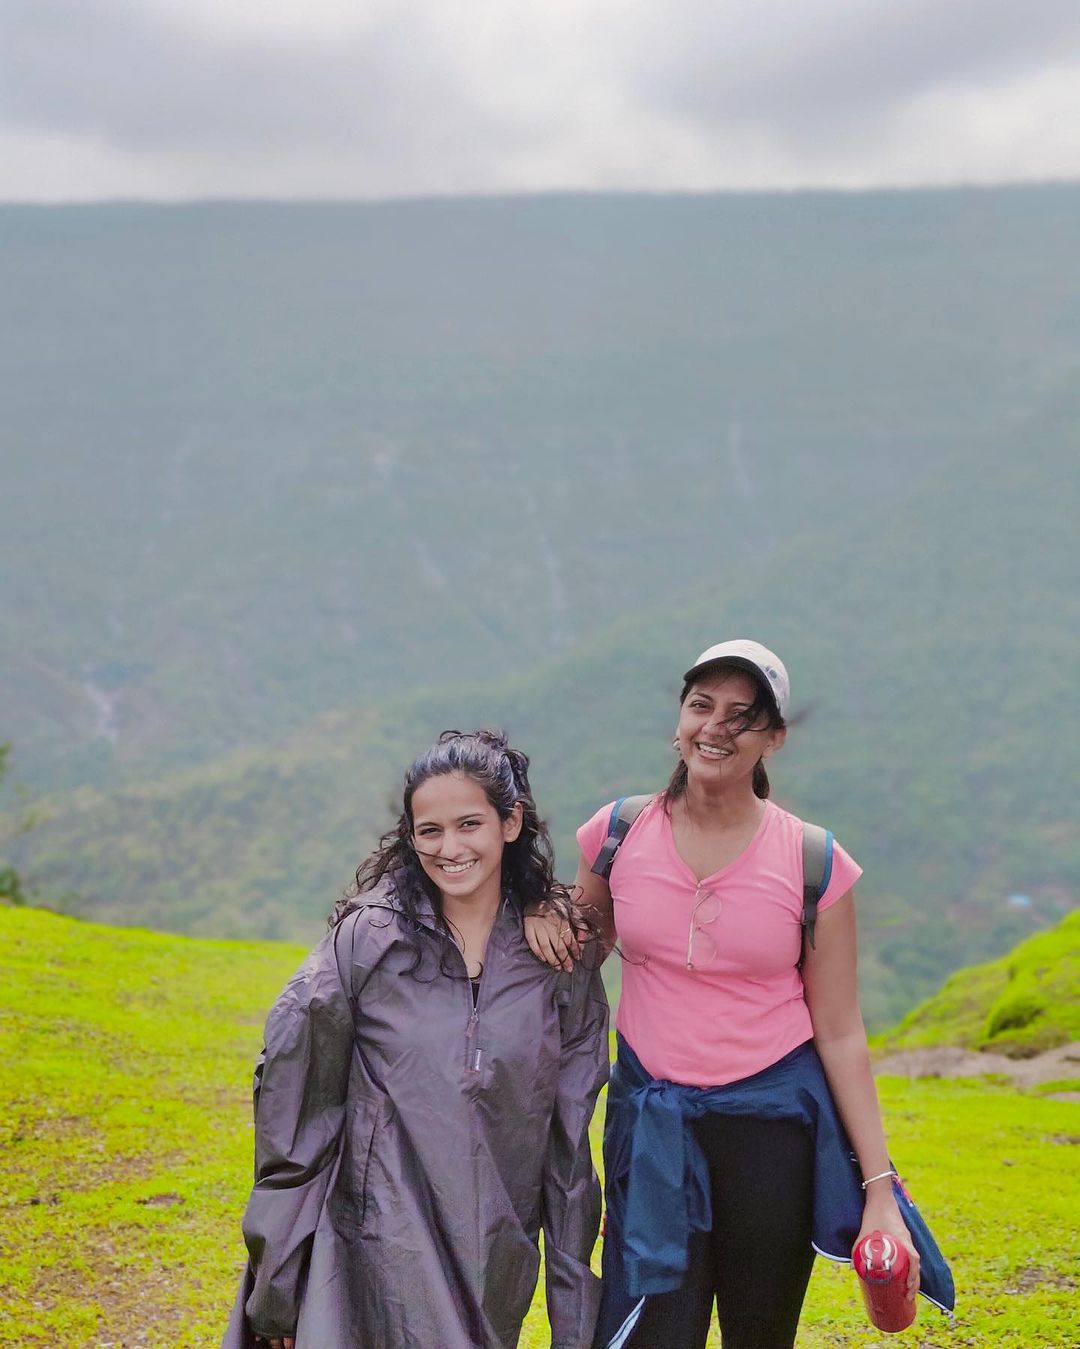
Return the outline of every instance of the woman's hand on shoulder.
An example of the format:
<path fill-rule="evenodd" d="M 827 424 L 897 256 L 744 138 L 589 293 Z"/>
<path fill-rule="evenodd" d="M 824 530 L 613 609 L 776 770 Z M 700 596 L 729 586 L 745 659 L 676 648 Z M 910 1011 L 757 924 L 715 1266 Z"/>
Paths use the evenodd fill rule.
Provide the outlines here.
<path fill-rule="evenodd" d="M 256 1337 L 256 1342 L 260 1349 L 295 1349 L 295 1338 L 291 1337 L 275 1338 Z"/>
<path fill-rule="evenodd" d="M 527 942 L 536 957 L 553 968 L 567 971 L 572 970 L 581 956 L 581 938 L 588 934 L 575 932 L 572 926 L 553 909 L 541 905 L 536 913 L 525 916 L 524 929 Z"/>
<path fill-rule="evenodd" d="M 525 938 L 536 957 L 555 969 L 570 971 L 581 958 L 583 943 L 590 935 L 587 929 L 574 929 L 573 925 L 554 910 L 543 905 L 531 906 L 524 920 Z M 574 888 L 575 899 L 579 908 L 588 910 L 599 931 L 605 954 L 615 940 L 610 889 L 604 879 L 592 873 L 588 860 L 581 855 Z"/>

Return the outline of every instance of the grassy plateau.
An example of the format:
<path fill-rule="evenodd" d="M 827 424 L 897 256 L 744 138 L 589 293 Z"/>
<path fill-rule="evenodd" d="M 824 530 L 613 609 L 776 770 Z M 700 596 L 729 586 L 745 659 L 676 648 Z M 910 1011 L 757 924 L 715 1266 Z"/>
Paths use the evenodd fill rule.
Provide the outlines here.
<path fill-rule="evenodd" d="M 243 1261 L 239 1222 L 251 1175 L 250 1075 L 266 1010 L 304 952 L 286 944 L 209 941 L 93 925 L 41 911 L 0 907 L 0 1091 L 7 1106 L 0 1124 L 3 1217 L 0 1226 L 0 1346 L 42 1347 L 212 1346 L 219 1341 Z M 1019 1092 L 992 1079 L 955 1081 L 884 1078 L 879 1081 L 894 1156 L 952 1262 L 959 1292 L 956 1324 L 922 1303 L 916 1327 L 898 1343 L 931 1346 L 1079 1346 L 1077 1200 L 1080 1195 L 1080 1104 Z M 884 1340 L 867 1325 L 852 1272 L 818 1263 L 804 1315 L 799 1346 L 870 1346 Z M 542 1302 L 536 1301 L 521 1342 L 529 1349 L 548 1343 Z"/>

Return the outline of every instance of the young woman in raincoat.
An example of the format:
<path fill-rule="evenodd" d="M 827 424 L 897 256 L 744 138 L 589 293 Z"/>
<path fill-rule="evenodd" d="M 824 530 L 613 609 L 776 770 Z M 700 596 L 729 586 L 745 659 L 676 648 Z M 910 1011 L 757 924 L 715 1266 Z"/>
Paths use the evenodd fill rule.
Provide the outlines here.
<path fill-rule="evenodd" d="M 607 880 L 597 873 L 614 850 L 611 802 L 580 827 L 579 889 L 624 957 L 618 1017 L 618 1057 L 609 1088 L 604 1147 L 607 1207 L 598 1349 L 698 1349 L 705 1345 L 714 1301 L 726 1349 L 786 1349 L 793 1344 L 815 1250 L 845 1261 L 858 1237 L 877 1228 L 892 1234 L 911 1256 L 909 1291 L 920 1285 L 931 1301 L 952 1308 L 952 1279 L 889 1160 L 857 995 L 854 891 L 860 868 L 837 843 L 818 898 L 815 940 L 803 943 L 803 822 L 770 802 L 765 762 L 785 743 L 788 676 L 778 657 L 755 641 L 731 641 L 707 649 L 685 674 L 675 739 L 678 764 L 667 789 L 649 800 L 618 846 Z M 526 928 L 536 953 L 560 968 L 570 968 L 578 952 L 564 922 L 530 916 Z"/>
<path fill-rule="evenodd" d="M 358 870 L 355 887 L 333 912 L 330 932 L 292 979 L 269 1015 L 255 1089 L 255 1183 L 242 1224 L 250 1261 L 223 1346 L 229 1349 L 512 1349 L 533 1295 L 539 1266 L 538 1233 L 544 1233 L 547 1302 L 553 1347 L 584 1349 L 592 1342 L 599 1283 L 588 1267 L 601 1212 L 587 1129 L 608 1067 L 607 1006 L 595 959 L 561 973 L 536 960 L 523 938 L 523 905 L 546 898 L 569 924 L 577 920 L 566 889 L 553 882 L 550 843 L 530 792 L 526 759 L 495 732 L 447 733 L 407 770 L 401 819 Z"/>

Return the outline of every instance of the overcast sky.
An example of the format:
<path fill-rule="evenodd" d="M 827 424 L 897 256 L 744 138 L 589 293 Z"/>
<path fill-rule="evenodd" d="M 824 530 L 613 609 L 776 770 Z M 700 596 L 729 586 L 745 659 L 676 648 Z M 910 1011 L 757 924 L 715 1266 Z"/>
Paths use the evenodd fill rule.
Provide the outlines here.
<path fill-rule="evenodd" d="M 209 196 L 358 197 L 567 189 L 704 189 L 1004 182 L 1080 177 L 1080 0 L 0 0 L 0 199 L 56 201 L 127 197 L 174 199 Z"/>

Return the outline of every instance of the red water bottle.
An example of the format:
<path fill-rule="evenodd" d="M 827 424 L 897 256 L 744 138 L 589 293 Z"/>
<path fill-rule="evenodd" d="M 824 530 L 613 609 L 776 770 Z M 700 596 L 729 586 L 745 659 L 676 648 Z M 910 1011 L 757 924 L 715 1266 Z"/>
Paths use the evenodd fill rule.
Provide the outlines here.
<path fill-rule="evenodd" d="M 869 1319 L 877 1329 L 889 1333 L 902 1331 L 912 1324 L 916 1315 L 915 1295 L 909 1296 L 906 1288 L 909 1266 L 908 1252 L 893 1237 L 880 1231 L 874 1231 L 858 1242 L 852 1254 L 853 1265 L 860 1279 L 864 1301 Z"/>

